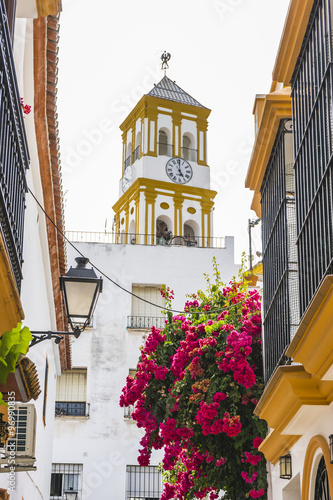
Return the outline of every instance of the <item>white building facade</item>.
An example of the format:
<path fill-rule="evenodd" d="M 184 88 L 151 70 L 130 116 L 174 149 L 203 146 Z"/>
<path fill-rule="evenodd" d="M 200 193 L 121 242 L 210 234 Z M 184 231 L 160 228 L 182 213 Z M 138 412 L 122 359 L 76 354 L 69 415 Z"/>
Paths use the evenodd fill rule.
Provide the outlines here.
<path fill-rule="evenodd" d="M 0 287 L 0 336 L 6 331 L 11 331 L 20 321 L 32 331 L 50 331 L 65 330 L 66 323 L 59 285 L 59 276 L 65 272 L 65 249 L 55 230 L 50 225 L 34 197 L 45 207 L 50 217 L 61 227 L 63 218 L 56 113 L 57 53 L 59 1 L 39 2 L 38 9 L 34 1 L 6 1 L 0 0 L 0 23 L 1 52 L 0 153 L 1 176 L 0 199 L 1 212 L 0 223 L 1 268 Z M 63 341 L 58 345 L 48 340 L 30 347 L 26 357 L 20 360 L 15 372 L 9 375 L 5 386 L 0 387 L 5 399 L 10 402 L 11 421 L 16 427 L 15 435 L 9 445 L 0 447 L 0 498 L 13 500 L 44 499 L 49 497 L 51 471 L 56 379 L 63 369 L 70 368 L 70 343 Z M 31 106 L 31 113 L 23 115 L 20 99 L 24 99 L 24 104 Z M 0 412 L 4 421 L 8 421 L 8 408 L 1 406 Z"/>
<path fill-rule="evenodd" d="M 210 191 L 210 170 L 206 160 L 206 137 L 208 110 L 165 77 L 150 93 L 143 97 L 122 125 L 124 145 L 122 175 L 119 198 L 114 207 L 116 215 L 113 235 L 99 235 L 112 243 L 79 242 L 89 235 L 69 235 L 79 252 L 89 258 L 97 273 L 103 272 L 103 290 L 94 317 L 93 326 L 72 342 L 72 369 L 59 377 L 57 388 L 55 434 L 53 454 L 53 472 L 50 500 L 62 500 L 68 487 L 77 493 L 77 500 L 99 499 L 106 500 L 159 499 L 162 491 L 161 473 L 156 469 L 162 457 L 161 452 L 154 452 L 150 467 L 140 467 L 137 462 L 139 442 L 143 434 L 131 418 L 131 409 L 119 407 L 119 399 L 127 376 L 135 371 L 140 353 L 139 349 L 152 325 L 163 328 L 165 316 L 160 312 L 164 305 L 160 290 L 162 284 L 169 286 L 175 292 L 174 311 L 183 311 L 186 295 L 207 287 L 203 273 L 212 273 L 212 261 L 215 256 L 220 269 L 222 280 L 228 282 L 239 271 L 234 262 L 233 237 L 213 238 L 213 199 L 217 192 Z M 73 247 L 68 247 L 68 261 L 77 256 Z"/>

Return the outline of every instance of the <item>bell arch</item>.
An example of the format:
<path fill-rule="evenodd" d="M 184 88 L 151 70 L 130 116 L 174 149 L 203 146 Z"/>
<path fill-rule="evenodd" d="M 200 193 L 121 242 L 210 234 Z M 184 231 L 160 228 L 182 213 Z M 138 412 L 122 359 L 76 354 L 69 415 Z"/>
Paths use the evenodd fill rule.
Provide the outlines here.
<path fill-rule="evenodd" d="M 200 228 L 197 222 L 191 219 L 189 219 L 184 222 L 183 227 L 183 236 L 187 245 L 193 246 L 198 245 L 199 242 Z"/>
<path fill-rule="evenodd" d="M 170 218 L 166 215 L 160 215 L 156 220 L 156 236 L 157 244 L 166 244 L 170 242 L 172 235 L 172 222 Z"/>
<path fill-rule="evenodd" d="M 158 136 L 158 154 L 161 155 L 168 156 L 172 156 L 171 134 L 169 130 L 165 127 L 163 127 L 159 129 Z"/>
<path fill-rule="evenodd" d="M 196 149 L 196 145 L 194 135 L 189 132 L 187 132 L 183 134 L 182 139 L 182 157 L 187 160 L 193 161 L 197 161 Z"/>

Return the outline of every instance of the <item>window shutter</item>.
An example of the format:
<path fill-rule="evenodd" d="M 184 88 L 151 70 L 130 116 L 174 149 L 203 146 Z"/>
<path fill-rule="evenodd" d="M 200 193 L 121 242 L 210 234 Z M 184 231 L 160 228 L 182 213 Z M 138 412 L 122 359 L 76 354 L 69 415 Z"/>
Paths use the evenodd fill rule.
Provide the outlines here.
<path fill-rule="evenodd" d="M 57 382 L 56 401 L 73 402 L 86 402 L 86 393 L 87 371 L 82 369 L 80 370 L 73 370 L 62 373 L 62 375 L 58 377 Z"/>
<path fill-rule="evenodd" d="M 165 299 L 161 296 L 160 291 L 160 286 L 132 286 L 132 292 L 136 295 L 154 304 L 160 305 L 160 308 L 156 307 L 133 296 L 132 297 L 132 316 L 162 317 L 164 315 L 160 312 L 165 306 Z"/>

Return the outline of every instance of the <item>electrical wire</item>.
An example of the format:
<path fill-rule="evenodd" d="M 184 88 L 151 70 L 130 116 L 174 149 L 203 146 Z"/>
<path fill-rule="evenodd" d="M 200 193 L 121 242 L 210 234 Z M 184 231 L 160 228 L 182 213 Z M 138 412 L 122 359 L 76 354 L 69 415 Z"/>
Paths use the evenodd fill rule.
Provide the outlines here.
<path fill-rule="evenodd" d="M 131 291 L 127 289 L 115 281 L 107 275 L 97 266 L 89 259 L 89 262 L 92 267 L 106 279 L 119 288 L 125 292 L 138 299 L 148 304 L 168 312 L 182 314 L 186 314 L 189 313 L 185 311 L 181 311 L 169 308 L 164 308 L 160 305 L 154 303 L 137 295 Z M 61 230 L 47 213 L 44 208 L 29 187 L 28 188 L 29 192 L 35 201 L 46 217 L 51 223 L 63 238 L 81 257 L 86 258 L 82 253 L 67 237 L 62 230 Z M 242 300 L 229 306 L 226 306 L 220 309 L 208 310 L 204 312 L 208 315 L 228 310 L 241 304 L 246 301 L 250 297 L 247 297 Z M 195 311 L 190 313 L 195 314 Z"/>

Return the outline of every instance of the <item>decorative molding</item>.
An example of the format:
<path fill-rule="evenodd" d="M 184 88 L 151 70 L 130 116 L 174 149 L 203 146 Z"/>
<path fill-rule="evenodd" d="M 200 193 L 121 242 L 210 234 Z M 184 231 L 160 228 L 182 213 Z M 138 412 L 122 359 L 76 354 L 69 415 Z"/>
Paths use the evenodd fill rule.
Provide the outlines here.
<path fill-rule="evenodd" d="M 302 491 L 301 500 L 311 500 L 310 492 L 311 476 L 312 471 L 313 467 L 313 461 L 315 454 L 318 449 L 321 449 L 325 462 L 328 476 L 329 486 L 331 493 L 333 490 L 333 464 L 330 464 L 330 453 L 329 446 L 327 441 L 322 435 L 317 435 L 312 437 L 307 447 L 304 460 L 302 479 Z"/>
<path fill-rule="evenodd" d="M 313 5 L 314 4 L 313 0 L 292 0 L 290 3 L 280 43 L 272 75 L 273 81 L 282 82 L 285 86 L 289 85 L 300 52 Z"/>

